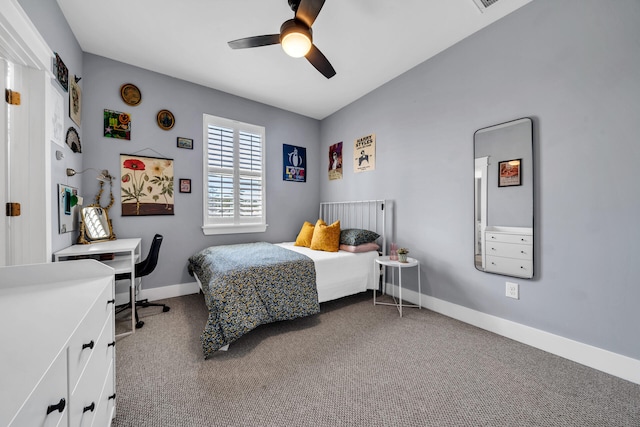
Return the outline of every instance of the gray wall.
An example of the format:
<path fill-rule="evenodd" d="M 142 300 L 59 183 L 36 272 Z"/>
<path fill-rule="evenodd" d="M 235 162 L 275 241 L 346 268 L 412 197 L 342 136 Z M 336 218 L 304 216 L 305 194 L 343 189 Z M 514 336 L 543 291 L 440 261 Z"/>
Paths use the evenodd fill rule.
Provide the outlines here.
<path fill-rule="evenodd" d="M 395 240 L 422 261 L 422 292 L 434 297 L 638 359 L 640 358 L 640 342 L 637 338 L 640 265 L 638 258 L 640 195 L 637 173 L 640 156 L 637 125 L 640 108 L 640 1 L 622 0 L 614 2 L 536 0 L 348 106 L 321 122 L 322 172 L 328 167 L 325 153 L 330 145 L 345 140 L 344 159 L 351 158 L 355 138 L 375 132 L 377 136 L 377 170 L 356 175 L 346 166 L 343 181 L 330 181 L 322 177 L 321 199 L 391 198 L 396 201 Z M 535 279 L 514 281 L 520 284 L 520 301 L 504 297 L 506 277 L 476 271 L 473 262 L 473 134 L 477 129 L 523 117 L 534 118 L 535 200 Z M 415 276 L 411 287 L 418 289 Z"/>
<path fill-rule="evenodd" d="M 120 176 L 119 154 L 136 154 L 152 157 L 174 158 L 175 216 L 146 216 L 134 217 L 121 215 L 119 178 L 114 183 L 115 204 L 109 212 L 118 238 L 143 237 L 143 253 L 147 252 L 153 235 L 160 232 L 164 236 L 160 264 L 144 283 L 146 288 L 190 282 L 194 279 L 187 274 L 187 258 L 198 250 L 213 245 L 258 241 L 294 241 L 300 226 L 305 220 L 314 221 L 317 216 L 319 193 L 319 172 L 313 160 L 319 157 L 319 122 L 315 120 L 170 77 L 94 55 L 84 53 L 83 127 L 84 131 L 84 167 L 107 169 L 116 177 Z M 230 235 L 204 236 L 202 232 L 202 165 L 203 112 L 266 127 L 267 161 L 267 221 L 269 225 L 266 232 Z M 288 144 L 307 147 L 308 169 L 307 183 L 286 182 L 282 180 L 282 144 Z M 131 141 L 103 137 L 103 109 L 109 109 L 130 113 L 132 117 Z M 142 92 L 142 102 L 136 107 L 127 106 L 120 97 L 120 86 L 125 83 L 134 83 Z M 156 123 L 157 112 L 162 109 L 169 109 L 175 115 L 175 126 L 169 131 L 162 130 Z M 87 195 L 94 196 L 98 181 L 87 174 L 82 180 Z M 192 193 L 178 193 L 177 187 L 179 178 L 192 178 Z M 194 139 L 194 150 L 177 148 L 175 139 L 180 136 Z M 101 204 L 106 205 L 106 196 Z"/>

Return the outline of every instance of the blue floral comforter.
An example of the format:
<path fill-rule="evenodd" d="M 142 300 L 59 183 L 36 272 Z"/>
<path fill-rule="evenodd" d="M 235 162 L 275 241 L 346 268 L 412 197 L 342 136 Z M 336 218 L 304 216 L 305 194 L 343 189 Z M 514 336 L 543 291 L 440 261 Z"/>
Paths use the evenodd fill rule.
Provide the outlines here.
<path fill-rule="evenodd" d="M 263 324 L 317 314 L 320 310 L 317 293 L 314 261 L 306 256 L 269 243 L 256 243 L 209 247 L 189 257 L 189 273 L 197 275 L 202 284 L 206 304 L 209 310 L 209 318 L 201 337 L 205 359 L 222 347 L 233 342 L 246 333 Z"/>

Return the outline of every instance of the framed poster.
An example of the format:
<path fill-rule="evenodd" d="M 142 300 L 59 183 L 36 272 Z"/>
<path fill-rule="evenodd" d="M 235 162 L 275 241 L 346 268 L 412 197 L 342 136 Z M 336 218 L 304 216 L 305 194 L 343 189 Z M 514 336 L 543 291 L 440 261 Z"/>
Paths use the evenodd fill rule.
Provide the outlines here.
<path fill-rule="evenodd" d="M 79 126 L 81 125 L 81 90 L 75 78 L 70 81 L 69 100 L 69 116 L 74 123 Z"/>
<path fill-rule="evenodd" d="M 354 171 L 355 173 L 366 171 L 375 170 L 375 134 L 371 134 L 357 139 L 354 145 Z"/>
<path fill-rule="evenodd" d="M 104 137 L 129 140 L 131 139 L 131 118 L 130 114 L 122 112 L 105 109 L 104 112 Z"/>
<path fill-rule="evenodd" d="M 339 142 L 339 143 L 331 145 L 329 148 L 329 163 L 328 172 L 329 180 L 335 180 L 342 179 L 343 175 L 342 151 L 343 142 Z"/>
<path fill-rule="evenodd" d="M 68 91 L 69 85 L 68 73 L 68 69 L 62 60 L 58 53 L 55 53 L 55 57 L 53 60 L 53 73 L 56 78 L 58 82 L 66 93 Z"/>
<path fill-rule="evenodd" d="M 499 180 L 498 185 L 499 187 L 518 186 L 522 185 L 522 174 L 521 167 L 522 159 L 512 159 L 514 160 L 500 161 L 498 164 L 498 174 Z"/>
<path fill-rule="evenodd" d="M 50 85 L 49 89 L 51 97 L 50 98 L 49 105 L 51 118 L 47 127 L 49 134 L 50 140 L 63 147 L 64 143 L 64 98 L 54 85 Z"/>
<path fill-rule="evenodd" d="M 186 138 L 182 137 L 177 137 L 177 148 L 193 149 L 193 139 Z"/>
<path fill-rule="evenodd" d="M 172 159 L 120 154 L 121 180 L 121 196 L 122 216 L 165 215 L 174 215 L 174 163 Z"/>
<path fill-rule="evenodd" d="M 306 148 L 285 144 L 283 144 L 283 180 L 287 181 L 302 182 L 306 182 Z"/>
<path fill-rule="evenodd" d="M 180 193 L 191 193 L 191 179 L 186 179 L 182 178 L 180 179 L 179 180 L 179 189 Z"/>
<path fill-rule="evenodd" d="M 58 184 L 58 196 L 59 218 L 59 234 L 71 232 L 77 229 L 79 213 L 78 207 L 80 202 L 77 188 L 62 184 Z"/>

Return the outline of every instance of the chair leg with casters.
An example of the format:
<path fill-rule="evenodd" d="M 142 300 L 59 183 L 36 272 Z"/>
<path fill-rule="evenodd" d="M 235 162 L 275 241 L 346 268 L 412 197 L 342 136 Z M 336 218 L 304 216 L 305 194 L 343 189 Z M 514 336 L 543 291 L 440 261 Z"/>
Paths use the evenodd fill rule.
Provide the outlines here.
<path fill-rule="evenodd" d="M 136 302 L 136 306 L 142 308 L 154 306 L 159 307 L 163 307 L 163 312 L 168 312 L 170 309 L 170 307 L 164 304 L 158 303 L 152 303 L 147 300 L 148 299 L 144 299 Z"/>
<path fill-rule="evenodd" d="M 135 278 L 139 278 L 150 274 L 155 268 L 157 264 L 159 255 L 159 251 L 163 238 L 161 234 L 156 234 L 153 239 L 149 253 L 146 259 L 140 262 L 135 265 Z M 163 307 L 163 312 L 168 312 L 171 308 L 163 304 L 155 303 L 151 303 L 146 299 L 138 301 L 132 301 L 125 305 L 116 307 L 116 313 L 119 313 L 118 308 L 121 307 L 121 311 L 126 308 L 131 308 L 133 311 L 132 315 L 135 316 L 135 326 L 137 330 L 144 326 L 144 322 L 139 320 L 137 307 L 159 306 Z M 115 280 L 131 280 L 131 276 L 130 273 L 120 273 L 115 276 Z"/>
<path fill-rule="evenodd" d="M 133 313 L 132 314 L 135 318 L 135 325 L 136 329 L 140 329 L 144 326 L 144 322 L 139 320 L 139 316 L 137 310 L 137 309 L 138 304 L 136 303 L 134 308 L 131 303 L 127 303 L 127 304 L 120 305 L 115 307 L 115 314 L 118 314 L 127 309 L 133 309 Z"/>

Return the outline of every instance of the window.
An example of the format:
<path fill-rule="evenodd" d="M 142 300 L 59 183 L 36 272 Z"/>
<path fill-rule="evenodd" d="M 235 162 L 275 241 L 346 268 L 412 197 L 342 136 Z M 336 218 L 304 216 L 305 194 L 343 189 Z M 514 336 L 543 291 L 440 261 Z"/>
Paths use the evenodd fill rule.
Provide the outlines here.
<path fill-rule="evenodd" d="M 265 131 L 263 127 L 212 116 L 205 114 L 203 119 L 204 137 L 203 151 L 204 165 L 204 213 L 203 230 L 204 234 L 219 234 L 261 232 L 266 231 L 265 187 Z"/>

